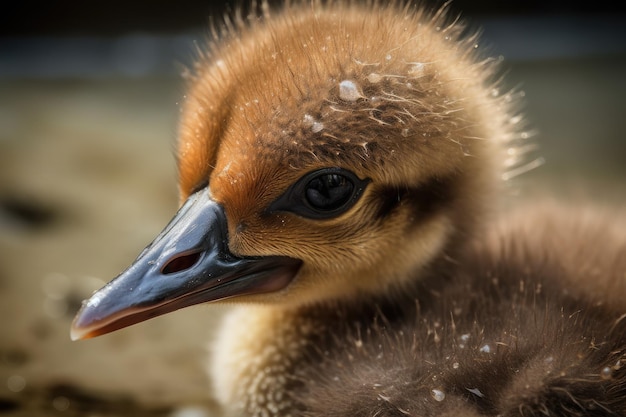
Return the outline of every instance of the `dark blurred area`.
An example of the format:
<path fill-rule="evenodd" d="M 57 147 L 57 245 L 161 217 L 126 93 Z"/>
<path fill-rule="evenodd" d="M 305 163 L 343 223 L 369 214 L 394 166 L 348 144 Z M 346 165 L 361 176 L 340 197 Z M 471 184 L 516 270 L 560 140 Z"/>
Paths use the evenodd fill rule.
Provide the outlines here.
<path fill-rule="evenodd" d="M 13 2 L 5 4 L 0 15 L 0 77 L 58 77 L 133 76 L 152 74 L 176 74 L 193 59 L 195 44 L 204 42 L 209 35 L 209 24 L 221 22 L 224 15 L 232 15 L 235 10 L 243 10 L 243 16 L 250 12 L 249 2 L 238 0 L 234 2 L 218 2 L 185 0 L 176 2 L 148 1 L 70 2 L 66 1 L 35 4 Z M 623 56 L 626 50 L 626 14 L 620 11 L 619 2 L 601 2 L 592 4 L 560 0 L 542 1 L 522 1 L 457 0 L 448 4 L 453 14 L 459 13 L 470 23 L 470 27 L 483 29 L 485 43 L 490 46 L 489 52 L 493 55 L 502 55 L 508 60 L 515 61 L 616 56 Z M 442 6 L 442 1 L 429 0 L 422 2 L 432 9 Z"/>
<path fill-rule="evenodd" d="M 248 1 L 227 2 L 187 0 L 174 2 L 168 1 L 126 1 L 117 0 L 102 2 L 74 2 L 66 1 L 42 3 L 16 2 L 7 2 L 3 7 L 3 11 L 0 15 L 0 36 L 48 35 L 79 36 L 92 35 L 113 36 L 130 31 L 163 32 L 177 32 L 202 27 L 208 22 L 209 16 L 219 15 L 247 5 Z M 562 16 L 576 14 L 584 18 L 596 15 L 611 15 L 624 13 L 620 2 L 610 2 L 606 1 L 593 3 L 562 0 L 510 0 L 506 1 L 488 0 L 454 0 L 451 4 L 452 9 L 460 11 L 467 16 L 484 16 L 499 17 L 503 16 L 530 17 L 540 15 Z M 443 2 L 426 1 L 435 7 Z"/>
<path fill-rule="evenodd" d="M 188 64 L 193 57 L 194 42 L 204 42 L 209 35 L 209 24 L 221 23 L 224 15 L 233 15 L 235 10 L 243 10 L 242 14 L 247 15 L 251 9 L 248 1 L 222 2 L 182 0 L 174 2 L 154 1 L 118 2 L 53 2 L 36 4 L 12 2 L 4 5 L 0 18 L 0 75 L 14 77 L 132 75 L 180 72 L 180 64 Z M 593 4 L 561 0 L 531 1 L 456 0 L 449 3 L 452 14 L 460 14 L 469 22 L 471 28 L 482 28 L 491 53 L 503 55 L 508 60 L 526 60 L 620 56 L 626 52 L 626 17 L 619 2 L 599 2 Z M 421 2 L 431 9 L 439 8 L 444 1 L 429 0 Z M 281 2 L 269 1 L 273 6 Z"/>

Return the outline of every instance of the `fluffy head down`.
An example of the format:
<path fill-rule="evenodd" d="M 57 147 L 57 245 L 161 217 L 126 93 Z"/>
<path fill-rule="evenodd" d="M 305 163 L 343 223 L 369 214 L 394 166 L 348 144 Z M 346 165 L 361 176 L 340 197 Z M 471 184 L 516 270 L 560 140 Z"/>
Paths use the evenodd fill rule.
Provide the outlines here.
<path fill-rule="evenodd" d="M 263 296 L 263 301 L 300 302 L 373 291 L 401 284 L 440 255 L 453 250 L 449 243 L 463 241 L 477 222 L 504 170 L 505 148 L 518 140 L 519 117 L 513 114 L 514 94 L 499 95 L 492 61 L 478 59 L 476 36 L 465 36 L 466 28 L 441 10 L 434 12 L 408 6 L 316 1 L 285 6 L 275 15 L 264 2 L 263 17 L 237 20 L 219 34 L 220 39 L 201 58 L 190 79 L 191 87 L 184 106 L 178 148 L 181 198 L 208 184 L 212 198 L 224 207 L 228 220 L 230 250 L 237 255 L 283 255 L 303 260 L 303 266 L 293 283 L 280 293 Z M 331 218 L 313 219 L 284 210 L 270 211 L 271 204 L 304 175 L 324 168 L 340 168 L 369 183 L 352 207 Z"/>

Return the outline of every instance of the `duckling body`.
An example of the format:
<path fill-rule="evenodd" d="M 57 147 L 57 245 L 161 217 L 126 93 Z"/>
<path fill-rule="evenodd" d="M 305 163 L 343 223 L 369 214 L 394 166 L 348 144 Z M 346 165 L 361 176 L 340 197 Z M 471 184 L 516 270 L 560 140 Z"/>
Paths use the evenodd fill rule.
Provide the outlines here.
<path fill-rule="evenodd" d="M 417 296 L 402 308 L 395 304 L 382 304 L 377 311 L 353 320 L 340 320 L 345 310 L 337 312 L 330 343 L 326 341 L 308 357 L 316 366 L 294 372 L 301 386 L 296 396 L 303 399 L 303 416 L 421 416 L 622 416 L 626 415 L 626 324 L 623 301 L 626 288 L 623 272 L 626 268 L 626 239 L 599 217 L 556 206 L 544 209 L 534 206 L 530 220 L 527 211 L 513 219 L 508 216 L 468 250 L 458 264 L 444 272 L 446 278 L 432 277 L 422 282 Z M 569 242 L 567 253 L 563 253 L 563 242 Z"/>
<path fill-rule="evenodd" d="M 178 157 L 182 207 L 170 224 L 126 271 L 87 301 L 73 322 L 73 338 L 94 337 L 202 301 L 239 303 L 225 321 L 216 343 L 212 367 L 215 392 L 228 415 L 267 416 L 324 415 L 454 415 L 462 409 L 468 415 L 508 413 L 530 396 L 515 400 L 516 386 L 525 381 L 539 386 L 546 381 L 531 369 L 527 379 L 512 376 L 514 367 L 535 366 L 537 359 L 562 354 L 548 370 L 559 373 L 567 359 L 588 354 L 587 345 L 579 350 L 543 343 L 547 335 L 563 333 L 560 343 L 595 340 L 591 328 L 567 317 L 581 306 L 591 309 L 585 320 L 601 323 L 613 348 L 593 354 L 583 369 L 599 375 L 622 357 L 624 340 L 620 334 L 624 289 L 623 241 L 616 240 L 609 258 L 588 265 L 619 271 L 605 274 L 605 281 L 589 283 L 589 271 L 568 266 L 584 245 L 564 254 L 529 232 L 494 228 L 492 214 L 505 172 L 517 167 L 528 147 L 514 93 L 500 94 L 493 62 L 476 54 L 476 37 L 464 36 L 465 28 L 441 11 L 429 12 L 420 8 L 316 2 L 286 6 L 276 13 L 263 3 L 264 18 L 232 23 L 195 66 L 182 115 Z M 610 392 L 624 392 L 623 372 L 618 368 L 599 384 Z M 526 323 L 526 318 L 548 317 L 544 326 Z M 387 385 L 396 375 L 406 378 L 403 387 Z M 360 385 L 361 375 L 374 374 L 372 386 Z M 488 374 L 501 381 L 502 388 L 486 382 Z M 534 336 L 521 346 L 518 341 L 527 333 Z M 536 401 L 550 411 L 553 403 Z"/>

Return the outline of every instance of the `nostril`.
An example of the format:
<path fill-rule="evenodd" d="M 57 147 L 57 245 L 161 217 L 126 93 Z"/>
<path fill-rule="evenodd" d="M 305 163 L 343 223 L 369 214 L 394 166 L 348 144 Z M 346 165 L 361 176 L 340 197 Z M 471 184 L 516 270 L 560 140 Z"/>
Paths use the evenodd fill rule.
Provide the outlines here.
<path fill-rule="evenodd" d="M 201 253 L 199 250 L 195 252 L 190 252 L 179 255 L 173 258 L 162 267 L 161 272 L 164 274 L 171 274 L 183 271 L 190 268 L 196 264 L 200 257 Z"/>

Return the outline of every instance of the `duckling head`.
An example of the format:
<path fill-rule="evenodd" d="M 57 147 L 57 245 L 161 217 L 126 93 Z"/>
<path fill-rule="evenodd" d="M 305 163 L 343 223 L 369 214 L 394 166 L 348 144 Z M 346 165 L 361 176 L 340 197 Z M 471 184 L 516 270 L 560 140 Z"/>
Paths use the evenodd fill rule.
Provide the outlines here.
<path fill-rule="evenodd" d="M 293 306 L 390 293 L 418 281 L 436 261 L 450 255 L 470 236 L 501 177 L 503 155 L 500 149 L 515 137 L 511 103 L 495 91 L 492 61 L 477 59 L 474 36 L 464 37 L 465 28 L 444 13 L 388 6 L 314 2 L 307 5 L 289 5 L 276 14 L 264 3 L 264 17 L 233 23 L 219 34 L 220 42 L 201 55 L 190 79 L 189 91 L 183 107 L 178 144 L 179 181 L 182 207 L 171 222 L 127 270 L 84 303 L 72 326 L 72 338 L 84 338 L 106 333 L 189 305 L 221 300 Z"/>

